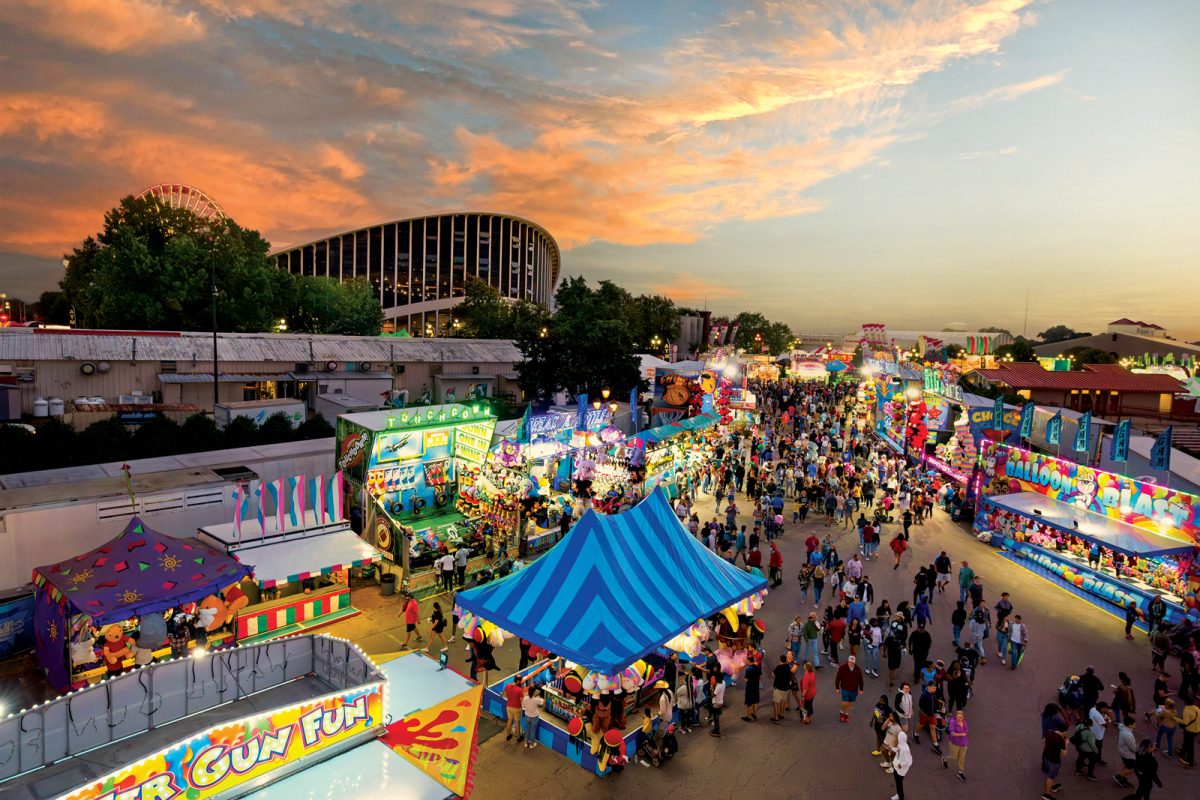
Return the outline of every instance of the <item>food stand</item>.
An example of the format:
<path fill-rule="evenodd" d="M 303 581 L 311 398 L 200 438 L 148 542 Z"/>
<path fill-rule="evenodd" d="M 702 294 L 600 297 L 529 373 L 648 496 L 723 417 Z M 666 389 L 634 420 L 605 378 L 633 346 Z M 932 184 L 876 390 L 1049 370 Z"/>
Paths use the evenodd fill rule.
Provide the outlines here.
<path fill-rule="evenodd" d="M 1012 559 L 1089 601 L 1113 610 L 1133 601 L 1144 611 L 1153 596 L 1161 596 L 1167 604 L 1169 621 L 1200 613 L 1196 598 L 1200 582 L 1196 560 L 1200 538 L 1200 497 L 1072 462 L 995 442 L 983 445 L 978 505 L 974 526 L 980 538 L 1005 551 Z"/>
<path fill-rule="evenodd" d="M 355 534 L 345 520 L 317 523 L 315 513 L 309 512 L 302 527 L 279 530 L 277 517 L 266 517 L 263 529 L 245 537 L 238 535 L 233 523 L 200 527 L 197 538 L 215 549 L 255 566 L 254 576 L 243 581 L 241 588 L 251 600 L 237 616 L 237 640 L 244 645 L 321 627 L 361 613 L 351 604 L 350 578 L 352 571 L 382 559 L 381 554 Z"/>
<path fill-rule="evenodd" d="M 213 649 L 236 640 L 234 624 L 238 613 L 249 601 L 238 585 L 253 568 L 193 538 L 179 539 L 156 532 L 134 516 L 120 535 L 98 548 L 58 563 L 36 568 L 32 574 L 36 590 L 34 614 L 37 658 L 51 686 L 60 692 L 100 681 L 141 663 L 168 657 L 174 652 L 167 643 L 167 626 L 170 622 L 176 651 L 190 651 L 199 644 Z M 102 638 L 98 649 L 95 634 Z"/>

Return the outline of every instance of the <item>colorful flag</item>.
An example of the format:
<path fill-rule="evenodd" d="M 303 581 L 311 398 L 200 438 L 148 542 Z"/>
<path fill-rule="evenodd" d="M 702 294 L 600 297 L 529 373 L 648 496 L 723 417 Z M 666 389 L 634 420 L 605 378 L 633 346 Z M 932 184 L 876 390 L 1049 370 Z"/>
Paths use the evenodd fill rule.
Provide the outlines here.
<path fill-rule="evenodd" d="M 632 426 L 631 430 L 635 434 L 639 432 L 640 422 L 640 412 L 638 402 L 638 390 L 636 385 L 630 391 L 630 409 L 632 420 Z"/>
<path fill-rule="evenodd" d="M 249 514 L 250 508 L 250 501 L 249 492 L 247 486 L 239 483 L 235 485 L 233 494 L 234 506 L 234 516 L 233 520 L 234 530 L 237 536 L 239 543 L 242 537 L 241 526 L 243 519 Z"/>
<path fill-rule="evenodd" d="M 524 413 L 519 423 L 516 440 L 520 444 L 529 444 L 531 440 L 530 429 L 532 409 L 532 402 L 528 403 Z"/>
<path fill-rule="evenodd" d="M 1119 422 L 1112 436 L 1110 448 L 1110 460 L 1115 461 L 1124 462 L 1128 460 L 1130 437 L 1131 420 L 1126 419 Z"/>
<path fill-rule="evenodd" d="M 1090 434 L 1092 413 L 1089 411 L 1083 414 L 1077 421 L 1077 431 L 1074 442 L 1073 449 L 1076 452 L 1086 453 L 1090 451 Z"/>
<path fill-rule="evenodd" d="M 325 474 L 317 474 L 308 482 L 309 496 L 312 500 L 316 524 L 321 524 L 325 518 Z"/>
<path fill-rule="evenodd" d="M 1171 453 L 1172 426 L 1168 426 L 1156 439 L 1151 449 L 1151 469 L 1160 472 L 1170 471 Z"/>
<path fill-rule="evenodd" d="M 580 392 L 577 396 L 577 421 L 576 430 L 584 433 L 587 429 L 586 422 L 588 395 L 584 392 Z"/>
<path fill-rule="evenodd" d="M 1047 443 L 1051 445 L 1059 445 L 1060 441 L 1062 424 L 1062 417 L 1061 412 L 1057 413 L 1047 421 L 1045 436 Z"/>
<path fill-rule="evenodd" d="M 995 399 L 993 410 L 992 428 L 998 430 L 1003 430 L 1003 420 L 1005 404 L 1002 396 Z"/>
<path fill-rule="evenodd" d="M 288 517 L 288 525 L 292 528 L 300 528 L 304 523 L 306 508 L 306 490 L 307 486 L 304 473 L 287 478 L 288 493 L 290 498 Z"/>
<path fill-rule="evenodd" d="M 1027 402 L 1022 407 L 1019 430 L 1019 435 L 1021 438 L 1028 439 L 1032 437 L 1033 428 L 1035 405 L 1033 402 Z"/>
<path fill-rule="evenodd" d="M 254 493 L 257 505 L 257 520 L 260 527 L 260 532 L 265 536 L 265 530 L 264 495 L 262 482 L 256 482 Z"/>
<path fill-rule="evenodd" d="M 344 519 L 343 509 L 344 501 L 344 475 L 343 471 L 338 471 L 327 483 L 325 488 L 326 496 L 324 507 L 329 522 L 338 522 Z"/>
<path fill-rule="evenodd" d="M 266 483 L 266 490 L 273 500 L 277 531 L 284 531 L 285 516 L 284 513 L 285 497 L 283 488 L 284 480 L 282 477 Z"/>

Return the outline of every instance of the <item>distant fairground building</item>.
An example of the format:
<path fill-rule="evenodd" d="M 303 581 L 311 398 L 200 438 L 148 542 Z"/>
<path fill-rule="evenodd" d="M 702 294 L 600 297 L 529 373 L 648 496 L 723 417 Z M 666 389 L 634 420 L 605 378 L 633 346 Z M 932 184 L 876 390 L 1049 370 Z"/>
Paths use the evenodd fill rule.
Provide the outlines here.
<path fill-rule="evenodd" d="M 511 215 L 465 212 L 391 221 L 337 234 L 274 253 L 280 267 L 294 274 L 329 277 L 342 281 L 360 278 L 368 280 L 377 290 L 389 327 L 408 330 L 413 336 L 436 336 L 450 333 L 453 325 L 453 307 L 462 299 L 468 278 L 477 278 L 496 288 L 503 297 L 549 304 L 560 273 L 560 251 L 555 239 L 538 224 Z"/>

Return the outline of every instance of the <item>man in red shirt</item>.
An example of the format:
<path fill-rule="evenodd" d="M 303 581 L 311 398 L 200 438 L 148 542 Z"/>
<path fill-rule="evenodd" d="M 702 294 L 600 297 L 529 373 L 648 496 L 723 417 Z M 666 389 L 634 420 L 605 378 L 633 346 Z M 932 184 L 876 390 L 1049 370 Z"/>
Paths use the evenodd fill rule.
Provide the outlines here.
<path fill-rule="evenodd" d="M 783 557 L 775 542 L 771 540 L 770 544 L 769 565 L 769 575 L 772 587 L 779 587 L 782 583 L 782 575 Z"/>
<path fill-rule="evenodd" d="M 511 740 L 515 733 L 521 741 L 521 726 L 522 704 L 524 697 L 524 688 L 519 680 L 515 679 L 504 687 L 507 719 L 506 724 L 506 741 Z"/>
<path fill-rule="evenodd" d="M 812 532 L 805 540 L 806 554 L 806 562 L 811 561 L 812 552 L 818 548 L 820 544 L 819 539 Z"/>
<path fill-rule="evenodd" d="M 400 648 L 405 649 L 409 647 L 410 638 L 415 634 L 418 641 L 423 639 L 417 626 L 419 615 L 419 607 L 417 602 L 413 596 L 408 595 L 404 603 L 403 611 L 406 627 L 406 636 Z"/>
<path fill-rule="evenodd" d="M 850 656 L 845 664 L 839 667 L 835 679 L 835 689 L 841 693 L 839 721 L 845 723 L 850 722 L 850 713 L 859 693 L 865 687 L 865 683 L 862 670 L 858 668 L 855 656 Z"/>
<path fill-rule="evenodd" d="M 840 643 L 844 637 L 847 623 L 845 618 L 840 616 L 836 616 L 825 624 L 829 637 L 829 656 L 832 663 L 837 664 L 839 661 L 838 652 L 840 648 Z"/>

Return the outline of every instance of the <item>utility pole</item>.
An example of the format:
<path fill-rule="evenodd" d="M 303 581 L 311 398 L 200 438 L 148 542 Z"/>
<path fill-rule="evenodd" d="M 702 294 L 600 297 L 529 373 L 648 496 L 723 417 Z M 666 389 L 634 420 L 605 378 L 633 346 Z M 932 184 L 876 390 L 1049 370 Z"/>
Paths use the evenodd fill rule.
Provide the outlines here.
<path fill-rule="evenodd" d="M 210 264 L 212 307 L 212 333 L 213 379 L 213 413 L 215 419 L 216 409 L 219 400 L 218 344 L 217 327 L 217 302 L 218 294 L 215 267 L 215 237 L 210 239 Z"/>

